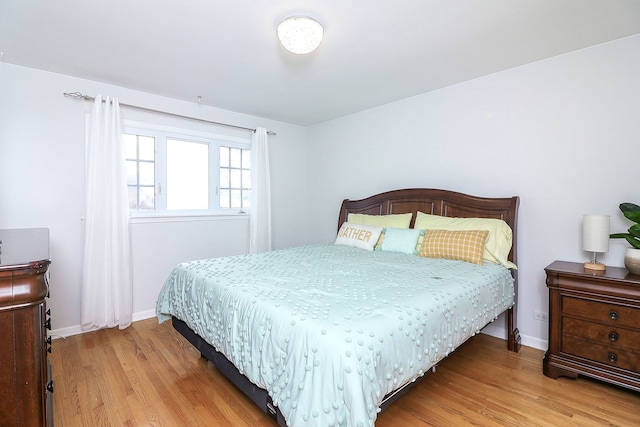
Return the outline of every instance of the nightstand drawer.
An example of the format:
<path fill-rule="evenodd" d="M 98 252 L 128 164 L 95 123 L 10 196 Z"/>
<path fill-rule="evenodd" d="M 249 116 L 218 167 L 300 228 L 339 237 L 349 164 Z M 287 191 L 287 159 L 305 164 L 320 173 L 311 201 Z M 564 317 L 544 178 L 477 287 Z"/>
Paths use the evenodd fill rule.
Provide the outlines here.
<path fill-rule="evenodd" d="M 640 357 L 640 332 L 627 329 L 615 326 L 599 324 L 569 317 L 564 317 L 562 323 L 562 351 L 572 353 L 566 350 L 564 343 L 567 339 L 572 340 L 580 340 L 589 343 L 588 345 L 594 344 L 610 348 L 614 351 L 624 350 L 625 351 L 635 353 Z"/>
<path fill-rule="evenodd" d="M 636 329 L 640 328 L 640 309 L 621 306 L 613 304 L 585 300 L 572 297 L 564 296 L 562 300 L 562 310 L 564 314 L 579 316 L 595 322 L 600 322 L 615 325 L 624 326 Z"/>
<path fill-rule="evenodd" d="M 562 343 L 562 352 L 581 357 L 597 362 L 636 372 L 640 371 L 640 352 L 627 349 L 617 348 L 611 346 L 598 344 L 572 336 L 564 336 Z"/>

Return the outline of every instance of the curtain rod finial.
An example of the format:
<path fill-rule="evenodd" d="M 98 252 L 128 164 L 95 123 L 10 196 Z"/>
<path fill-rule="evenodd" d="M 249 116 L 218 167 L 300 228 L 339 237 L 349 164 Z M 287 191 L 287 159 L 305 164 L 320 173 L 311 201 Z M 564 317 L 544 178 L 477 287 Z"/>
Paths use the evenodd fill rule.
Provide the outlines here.
<path fill-rule="evenodd" d="M 91 98 L 79 92 L 71 92 L 69 93 L 63 93 L 64 96 L 70 97 L 76 100 L 82 100 Z"/>

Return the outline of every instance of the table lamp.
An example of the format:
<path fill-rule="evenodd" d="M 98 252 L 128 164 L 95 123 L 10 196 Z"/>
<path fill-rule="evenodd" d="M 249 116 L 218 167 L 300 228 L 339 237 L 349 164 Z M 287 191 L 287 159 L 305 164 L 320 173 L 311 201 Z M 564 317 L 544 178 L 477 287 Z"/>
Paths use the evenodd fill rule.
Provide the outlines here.
<path fill-rule="evenodd" d="M 594 271 L 604 271 L 607 266 L 597 261 L 597 254 L 607 252 L 609 248 L 610 222 L 610 217 L 607 215 L 600 215 L 588 214 L 583 216 L 583 229 L 582 233 L 583 239 L 583 250 L 594 253 L 592 261 L 584 263 L 584 269 Z"/>

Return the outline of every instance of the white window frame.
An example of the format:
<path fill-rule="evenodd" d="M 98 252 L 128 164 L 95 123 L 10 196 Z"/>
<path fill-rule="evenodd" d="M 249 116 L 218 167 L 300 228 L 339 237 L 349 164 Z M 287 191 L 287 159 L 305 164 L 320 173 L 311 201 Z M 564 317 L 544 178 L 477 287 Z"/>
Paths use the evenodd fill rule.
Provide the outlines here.
<path fill-rule="evenodd" d="M 227 208 L 219 208 L 219 201 L 220 173 L 219 150 L 220 146 L 245 149 L 251 149 L 251 139 L 168 126 L 128 120 L 123 120 L 123 133 L 143 135 L 155 137 L 155 210 L 130 210 L 131 219 L 143 219 L 152 220 L 147 222 L 193 219 L 207 219 L 211 217 L 236 216 L 246 216 L 249 209 Z M 167 138 L 209 144 L 209 209 L 195 210 L 166 210 L 166 177 L 167 161 L 166 142 Z"/>

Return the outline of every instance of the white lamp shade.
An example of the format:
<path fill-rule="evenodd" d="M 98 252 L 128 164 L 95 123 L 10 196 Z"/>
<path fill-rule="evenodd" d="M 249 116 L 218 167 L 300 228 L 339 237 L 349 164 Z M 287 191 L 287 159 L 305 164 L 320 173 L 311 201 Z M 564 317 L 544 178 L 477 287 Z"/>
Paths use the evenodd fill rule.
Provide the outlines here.
<path fill-rule="evenodd" d="M 291 52 L 298 54 L 305 54 L 309 53 L 317 48 L 322 40 L 323 36 L 323 26 L 315 20 L 307 17 L 296 16 L 287 18 L 280 23 L 277 28 L 277 35 L 282 45 Z"/>
<path fill-rule="evenodd" d="M 610 217 L 607 215 L 600 215 L 588 214 L 583 216 L 583 248 L 585 251 L 601 253 L 607 252 L 609 248 L 610 232 Z"/>

